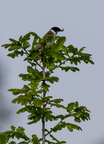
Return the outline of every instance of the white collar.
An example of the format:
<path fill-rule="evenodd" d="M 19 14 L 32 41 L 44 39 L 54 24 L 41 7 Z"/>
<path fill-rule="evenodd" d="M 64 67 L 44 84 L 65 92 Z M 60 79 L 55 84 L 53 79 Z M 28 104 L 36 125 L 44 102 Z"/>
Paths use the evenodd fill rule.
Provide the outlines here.
<path fill-rule="evenodd" d="M 51 29 L 50 31 L 55 35 L 53 36 L 56 36 L 56 32 L 55 31 Z"/>

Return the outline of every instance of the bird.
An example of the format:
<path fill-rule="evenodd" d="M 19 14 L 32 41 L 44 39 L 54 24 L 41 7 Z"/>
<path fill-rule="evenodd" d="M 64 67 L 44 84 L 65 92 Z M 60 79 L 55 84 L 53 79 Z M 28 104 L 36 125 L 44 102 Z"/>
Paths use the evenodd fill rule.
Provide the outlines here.
<path fill-rule="evenodd" d="M 63 30 L 58 27 L 53 27 L 42 37 L 44 38 L 46 36 L 51 36 L 55 37 L 56 36 L 58 32 L 62 32 Z M 37 44 L 36 47 L 36 49 L 40 51 L 44 49 L 41 45 L 42 44 Z M 52 44 L 47 44 L 50 45 Z"/>

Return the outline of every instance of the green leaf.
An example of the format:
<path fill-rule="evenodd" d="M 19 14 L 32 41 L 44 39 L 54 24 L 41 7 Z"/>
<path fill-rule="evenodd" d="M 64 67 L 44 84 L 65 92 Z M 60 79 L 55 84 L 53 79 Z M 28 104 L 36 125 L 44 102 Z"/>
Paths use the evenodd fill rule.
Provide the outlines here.
<path fill-rule="evenodd" d="M 51 107 L 54 106 L 58 108 L 66 109 L 65 108 L 65 106 L 57 103 L 49 102 L 51 103 L 49 103 Z"/>
<path fill-rule="evenodd" d="M 68 66 L 64 67 L 61 67 L 61 69 L 66 71 L 66 72 L 70 70 L 74 72 L 79 71 L 79 68 L 75 67 Z"/>
<path fill-rule="evenodd" d="M 76 112 L 72 115 L 75 117 L 75 121 L 78 122 L 85 121 L 86 120 L 90 120 L 90 111 L 84 106 L 81 106 L 77 107 L 74 111 Z"/>
<path fill-rule="evenodd" d="M 7 144 L 16 144 L 16 142 L 12 141 Z"/>
<path fill-rule="evenodd" d="M 22 43 L 28 40 L 30 40 L 30 33 L 27 33 L 27 34 L 23 36 L 21 41 Z"/>
<path fill-rule="evenodd" d="M 22 127 L 15 128 L 14 126 L 11 126 L 11 130 L 10 131 L 6 131 L 5 133 L 8 138 L 8 141 L 11 137 L 13 140 L 14 137 L 18 139 L 20 139 L 20 138 L 25 140 L 26 141 L 30 140 L 29 139 L 26 135 L 24 131 L 25 129 Z M 10 142 L 14 144 L 14 141 Z"/>
<path fill-rule="evenodd" d="M 81 48 L 80 48 L 79 52 L 85 51 L 83 50 L 87 47 L 83 47 Z"/>
<path fill-rule="evenodd" d="M 55 100 L 51 100 L 50 102 L 59 103 L 63 101 L 63 99 L 53 99 Z"/>
<path fill-rule="evenodd" d="M 70 132 L 73 132 L 74 129 L 78 130 L 82 130 L 81 127 L 78 126 L 74 124 L 68 123 L 67 122 L 67 127 Z"/>
<path fill-rule="evenodd" d="M 22 89 L 9 89 L 8 91 L 12 92 L 14 95 L 18 95 L 19 94 L 24 93 L 24 90 Z"/>
<path fill-rule="evenodd" d="M 38 99 L 34 99 L 34 106 L 38 107 L 42 106 L 43 103 L 42 100 L 37 98 Z"/>
<path fill-rule="evenodd" d="M 49 70 L 52 70 L 56 68 L 58 66 L 54 66 L 56 65 L 51 61 L 48 66 L 47 66 Z"/>
<path fill-rule="evenodd" d="M 31 106 L 30 104 L 30 106 L 26 106 L 27 112 L 31 114 L 28 116 L 29 121 L 30 119 L 31 121 L 27 124 L 33 124 L 39 121 L 40 121 L 41 117 L 44 112 L 44 109 L 43 111 L 42 107 Z"/>
<path fill-rule="evenodd" d="M 82 58 L 75 56 L 71 58 L 70 59 L 70 63 L 72 64 L 79 65 L 77 64 L 81 63 Z"/>
<path fill-rule="evenodd" d="M 14 43 L 18 43 L 19 42 L 11 38 L 9 38 L 10 41 Z"/>
<path fill-rule="evenodd" d="M 12 131 L 15 131 L 16 127 L 12 125 L 11 128 Z"/>
<path fill-rule="evenodd" d="M 8 140 L 7 141 L 7 137 L 4 133 L 0 133 L 0 144 L 6 144 Z"/>
<path fill-rule="evenodd" d="M 17 114 L 22 113 L 27 111 L 27 108 L 26 107 L 19 109 L 17 112 Z"/>
<path fill-rule="evenodd" d="M 40 144 L 40 141 L 38 137 L 34 134 L 33 136 L 32 134 L 32 141 L 31 139 L 32 143 L 33 144 Z"/>
<path fill-rule="evenodd" d="M 43 80 L 47 81 L 51 83 L 58 82 L 59 80 L 59 78 L 54 76 L 50 76 L 52 77 L 47 77 L 43 79 Z"/>
<path fill-rule="evenodd" d="M 25 49 L 29 47 L 30 47 L 30 45 L 28 41 L 24 41 L 23 45 L 23 49 Z"/>
<path fill-rule="evenodd" d="M 45 90 L 46 92 L 49 91 L 49 87 L 51 86 L 43 81 L 41 85 L 41 88 L 43 89 L 43 93 Z"/>
<path fill-rule="evenodd" d="M 12 103 L 17 103 L 22 105 L 26 105 L 25 106 L 30 103 L 31 99 L 32 101 L 32 96 L 28 94 L 26 95 L 20 95 L 16 98 L 12 100 Z"/>
<path fill-rule="evenodd" d="M 63 120 L 65 118 L 64 115 L 61 114 L 59 115 L 54 116 L 54 120 L 58 120 L 59 119 Z"/>
<path fill-rule="evenodd" d="M 25 85 L 24 85 L 22 89 L 26 92 L 30 90 L 29 86 Z"/>
<path fill-rule="evenodd" d="M 51 96 L 47 96 L 43 98 L 43 102 L 49 102 L 51 98 L 54 98 Z"/>
<path fill-rule="evenodd" d="M 35 69 L 34 71 L 33 67 L 29 66 L 27 66 L 27 71 L 30 73 L 34 73 Z M 37 69 L 36 71 L 38 72 Z"/>
<path fill-rule="evenodd" d="M 18 55 L 23 56 L 24 53 L 22 49 L 21 51 L 15 50 L 15 52 L 10 53 L 6 56 L 8 56 L 12 58 L 13 58 L 20 56 Z"/>
<path fill-rule="evenodd" d="M 56 43 L 56 49 L 61 49 L 66 40 L 66 37 L 59 37 L 59 38 Z"/>
<path fill-rule="evenodd" d="M 10 44 L 3 44 L 2 47 L 7 48 L 8 48 L 12 45 Z"/>
<path fill-rule="evenodd" d="M 20 44 L 22 41 L 22 37 L 23 39 L 22 34 L 19 38 L 18 42 L 19 41 Z"/>
<path fill-rule="evenodd" d="M 61 122 L 58 124 L 53 128 L 52 129 L 53 132 L 57 132 L 57 131 L 61 130 L 66 127 L 66 122 Z"/>
<path fill-rule="evenodd" d="M 79 106 L 78 102 L 72 102 L 71 104 L 70 102 L 66 108 L 67 112 L 72 113 L 70 112 L 74 111 L 74 109 L 75 109 Z"/>
<path fill-rule="evenodd" d="M 73 45 L 69 45 L 67 48 L 68 52 L 74 54 L 72 55 L 76 55 L 78 53 L 78 49 L 76 47 L 75 49 Z"/>

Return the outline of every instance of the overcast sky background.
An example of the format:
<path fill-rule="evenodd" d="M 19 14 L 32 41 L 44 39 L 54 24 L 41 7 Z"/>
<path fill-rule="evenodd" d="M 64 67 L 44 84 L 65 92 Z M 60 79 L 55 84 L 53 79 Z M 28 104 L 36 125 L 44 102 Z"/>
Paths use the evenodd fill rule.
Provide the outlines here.
<path fill-rule="evenodd" d="M 64 32 L 59 34 L 61 36 L 66 36 L 67 39 L 66 44 L 67 45 L 71 44 L 78 48 L 85 46 L 86 48 L 85 52 L 92 53 L 92 59 L 95 63 L 95 65 L 87 64 L 83 63 L 79 65 L 80 71 L 75 73 L 71 72 L 66 73 L 58 70 L 55 74 L 60 77 L 60 82 L 52 86 L 51 91 L 51 95 L 55 95 L 53 96 L 56 97 L 65 99 L 65 104 L 75 101 L 77 101 L 82 105 L 86 106 L 91 112 L 91 121 L 81 123 L 80 125 L 84 131 L 75 131 L 71 133 L 65 130 L 56 135 L 61 139 L 67 141 L 67 144 L 104 144 L 104 63 L 104 4 L 104 0 L 51 0 L 53 1 L 45 0 L 0 0 L 0 45 L 10 42 L 7 40 L 10 38 L 18 39 L 19 36 L 31 31 L 36 32 L 41 38 L 52 26 L 57 26 L 61 28 L 64 28 Z M 8 52 L 5 49 L 1 48 L 0 53 L 0 100 L 0 106 L 1 112 L 0 121 L 1 131 L 9 130 L 11 125 L 20 126 L 26 127 L 26 131 L 29 136 L 33 132 L 37 131 L 38 135 L 40 133 L 39 129 L 40 123 L 37 128 L 35 125 L 33 130 L 33 126 L 27 126 L 26 114 L 22 114 L 18 115 L 15 114 L 20 106 L 12 104 L 11 105 L 11 101 L 14 97 L 7 90 L 11 88 L 21 88 L 24 83 L 21 80 L 18 76 L 18 74 L 26 72 L 26 62 L 23 62 L 21 57 L 14 59 L 12 59 L 6 56 Z"/>

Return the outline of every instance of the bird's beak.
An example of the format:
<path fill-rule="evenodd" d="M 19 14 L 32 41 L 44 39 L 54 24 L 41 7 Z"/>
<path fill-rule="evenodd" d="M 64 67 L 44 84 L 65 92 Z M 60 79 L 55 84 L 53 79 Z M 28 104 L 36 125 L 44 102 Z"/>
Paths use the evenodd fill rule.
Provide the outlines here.
<path fill-rule="evenodd" d="M 61 32 L 65 31 L 64 30 L 64 29 L 65 28 L 61 29 Z"/>

